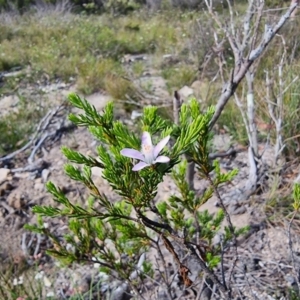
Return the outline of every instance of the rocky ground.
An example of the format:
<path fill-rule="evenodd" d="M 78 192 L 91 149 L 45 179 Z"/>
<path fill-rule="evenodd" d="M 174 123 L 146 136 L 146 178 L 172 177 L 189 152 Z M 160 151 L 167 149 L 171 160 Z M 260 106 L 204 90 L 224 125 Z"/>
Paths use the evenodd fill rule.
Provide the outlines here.
<path fill-rule="evenodd" d="M 95 155 L 95 147 L 97 143 L 85 128 L 75 128 L 67 121 L 68 107 L 63 106 L 58 109 L 69 92 L 76 90 L 76 85 L 55 85 L 43 86 L 45 92 L 44 96 L 51 104 L 48 112 L 55 112 L 46 131 L 50 134 L 42 145 L 33 153 L 38 141 L 42 140 L 43 134 L 26 150 L 6 159 L 1 159 L 0 166 L 0 267 L 2 272 L 12 265 L 17 269 L 28 269 L 28 265 L 34 266 L 34 277 L 37 282 L 41 282 L 44 288 L 44 295 L 52 296 L 56 299 L 64 299 L 77 293 L 87 292 L 92 278 L 96 281 L 102 276 L 97 270 L 97 266 L 83 266 L 75 265 L 69 268 L 59 268 L 55 262 L 44 254 L 49 243 L 44 237 L 25 231 L 22 225 L 36 222 L 35 216 L 30 212 L 33 205 L 54 205 L 53 200 L 45 189 L 45 182 L 50 180 L 63 189 L 70 199 L 85 199 L 86 190 L 64 175 L 63 166 L 66 161 L 61 152 L 61 146 L 66 146 L 86 154 Z M 235 226 L 239 227 L 251 224 L 250 233 L 240 241 L 239 250 L 240 257 L 234 281 L 236 286 L 243 286 L 248 299 L 290 299 L 282 292 L 297 285 L 288 245 L 287 222 L 267 222 L 264 211 L 267 195 L 264 191 L 249 198 L 243 198 L 243 188 L 248 180 L 247 150 L 233 141 L 227 133 L 215 135 L 214 142 L 214 152 L 227 151 L 232 144 L 238 151 L 234 157 L 220 159 L 223 170 L 239 168 L 239 174 L 231 183 L 221 188 L 221 192 Z M 171 178 L 166 178 L 159 188 L 158 198 L 164 200 L 177 190 Z M 12 95 L 0 98 L 0 112 L 4 113 L 11 109 L 18 109 L 18 98 Z M 103 93 L 96 93 L 86 98 L 100 111 L 111 98 Z M 165 95 L 165 103 L 171 100 L 166 91 L 163 79 L 153 75 L 150 79 L 154 82 L 153 86 L 154 92 Z M 113 192 L 106 182 L 101 179 L 98 170 L 94 169 L 93 173 L 101 187 L 101 191 L 113 197 Z M 122 284 L 117 282 L 105 282 L 99 288 L 108 300 L 110 291 Z M 65 220 L 47 220 L 49 226 L 61 231 L 65 229 Z M 296 226 L 293 230 L 294 253 L 300 253 L 299 235 Z M 201 208 L 214 212 L 218 210 L 214 196 Z M 272 147 L 266 149 L 263 160 L 266 165 L 272 163 Z M 148 299 L 164 299 L 157 287 L 155 292 L 147 294 Z M 131 116 L 127 114 L 119 107 L 116 115 L 127 119 L 127 122 L 132 122 Z M 196 177 L 195 184 L 196 190 L 201 190 L 204 183 Z M 15 280 L 17 284 L 24 279 L 12 276 L 11 281 Z M 194 90 L 185 86 L 184 93 L 190 93 Z M 177 299 L 189 299 L 181 294 L 177 294 Z M 126 295 L 121 295 L 114 300 L 126 299 Z M 144 80 L 150 80 L 146 73 Z M 135 114 L 139 113 L 141 109 L 136 109 Z M 265 182 L 266 187 L 271 183 Z M 285 184 L 289 183 L 287 178 Z"/>

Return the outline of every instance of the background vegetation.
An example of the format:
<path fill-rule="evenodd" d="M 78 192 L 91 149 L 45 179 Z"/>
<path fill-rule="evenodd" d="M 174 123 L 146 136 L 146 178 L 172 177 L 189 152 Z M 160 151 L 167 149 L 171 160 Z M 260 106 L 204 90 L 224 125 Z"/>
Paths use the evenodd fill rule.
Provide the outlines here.
<path fill-rule="evenodd" d="M 0 28 L 0 73 L 7 74 L 19 69 L 21 71 L 15 76 L 4 78 L 0 88 L 1 96 L 13 94 L 20 89 L 35 84 L 49 84 L 57 81 L 75 84 L 78 90 L 85 95 L 104 90 L 117 101 L 124 100 L 124 95 L 130 100 L 139 104 L 141 100 L 139 87 L 134 83 L 147 71 L 151 70 L 166 80 L 168 90 L 170 94 L 185 85 L 189 86 L 198 79 L 203 83 L 199 96 L 203 110 L 215 103 L 222 87 L 220 78 L 214 79 L 219 66 L 218 56 L 210 53 L 215 40 L 212 30 L 212 21 L 202 6 L 203 1 L 121 1 L 110 1 L 58 3 L 53 2 L 33 3 L 22 1 L 1 3 L 2 9 Z M 277 36 L 255 72 L 254 92 L 257 102 L 257 123 L 259 127 L 260 142 L 267 140 L 272 144 L 275 139 L 275 128 L 268 111 L 266 71 L 270 71 L 274 84 L 271 90 L 271 99 L 275 99 L 278 88 L 278 67 L 284 50 L 287 51 L 282 77 L 289 83 L 299 74 L 299 33 L 295 28 L 299 28 L 299 20 L 295 19 L 287 24 L 280 33 L 284 36 L 284 41 Z M 38 119 L 42 117 L 44 111 L 31 104 L 29 99 L 22 99 L 20 109 L 1 118 L 0 127 L 5 129 L 0 137 L 0 155 L 4 155 L 21 146 L 24 141 L 24 136 L 29 136 L 33 131 Z M 283 159 L 292 163 L 299 154 L 300 110 L 299 85 L 297 81 L 283 95 L 285 121 L 283 136 L 286 142 Z M 231 101 L 227 106 L 218 123 L 217 130 L 228 132 L 235 142 L 247 145 L 248 141 L 242 118 L 235 103 Z M 232 66 L 232 55 L 225 43 L 224 48 L 224 71 L 227 77 Z M 128 64 L 125 59 L 126 55 L 147 55 L 147 64 L 136 60 Z M 271 195 L 269 204 L 271 213 L 282 204 L 280 198 Z M 271 22 L 278 19 L 279 12 L 269 10 L 263 17 Z M 226 6 L 216 0 L 216 7 L 221 17 L 228 14 Z M 271 7 L 288 5 L 291 1 L 265 1 Z M 245 1 L 238 1 L 235 6 L 237 14 L 245 11 Z M 242 95 L 247 83 L 240 85 L 238 92 Z M 144 86 L 143 92 L 151 93 L 151 87 Z M 208 55 L 212 55 L 212 59 L 204 66 Z M 187 9 L 196 6 L 202 8 L 197 10 Z M 273 189 L 277 192 L 277 186 Z"/>
<path fill-rule="evenodd" d="M 170 93 L 198 79 L 207 80 L 207 86 L 202 86 L 204 105 L 214 104 L 220 88 L 221 83 L 216 80 L 213 85 L 209 83 L 218 70 L 217 55 L 213 55 L 208 65 L 203 70 L 203 64 L 214 43 L 211 18 L 202 10 L 182 10 L 178 8 L 152 12 L 145 8 L 132 14 L 122 15 L 107 14 L 95 15 L 73 14 L 69 3 L 52 5 L 46 3 L 30 7 L 34 10 L 21 15 L 16 12 L 3 12 L 0 17 L 0 72 L 6 73 L 18 69 L 23 70 L 17 76 L 5 78 L 5 84 L 0 84 L 0 94 L 6 95 L 29 83 L 41 82 L 46 84 L 54 81 L 76 82 L 78 90 L 86 95 L 98 91 L 105 90 L 117 100 L 124 94 L 135 101 L 139 101 L 136 88 L 132 82 L 140 77 L 143 72 L 153 69 L 167 81 L 167 86 Z M 276 50 L 286 47 L 288 54 L 288 63 L 284 68 L 285 77 L 293 78 L 299 71 L 299 52 L 298 47 L 299 39 L 296 28 L 298 20 L 294 20 L 294 27 L 288 24 L 282 31 L 287 45 L 283 45 L 280 38 L 276 38 L 261 63 L 256 75 L 255 89 L 262 107 L 258 112 L 259 123 L 270 124 L 266 111 L 266 102 L 262 96 L 266 94 L 265 75 L 264 71 L 279 63 L 281 52 Z M 294 85 L 285 95 L 284 102 L 288 104 L 286 114 L 291 116 L 284 129 L 289 138 L 297 133 L 299 127 L 297 109 L 299 105 L 297 94 L 298 85 Z M 228 128 L 233 135 L 241 142 L 246 140 L 245 134 L 240 115 L 235 113 L 236 105 L 232 102 L 225 111 L 220 121 L 220 126 Z M 138 61 L 131 64 L 130 71 L 124 60 L 125 55 L 150 55 L 148 66 Z M 225 69 L 229 72 L 232 63 L 231 54 L 224 45 Z M 287 154 L 294 155 L 298 144 L 291 138 L 288 143 Z M 242 13 L 246 7 L 240 0 L 235 6 L 236 11 Z M 277 12 L 270 11 L 265 17 L 275 21 Z M 221 8 L 219 14 L 226 16 L 228 10 Z M 271 5 L 285 5 L 279 1 Z M 165 59 L 164 55 L 171 56 L 169 60 Z M 121 0 L 113 3 L 123 3 Z"/>

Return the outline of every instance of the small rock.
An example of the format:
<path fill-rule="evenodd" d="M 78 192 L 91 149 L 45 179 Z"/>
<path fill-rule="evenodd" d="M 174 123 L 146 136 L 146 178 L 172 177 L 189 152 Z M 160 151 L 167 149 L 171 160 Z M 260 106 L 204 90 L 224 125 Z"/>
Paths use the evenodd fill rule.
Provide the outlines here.
<path fill-rule="evenodd" d="M 194 93 L 197 97 L 197 98 L 201 98 L 201 100 L 203 100 L 202 97 L 203 99 L 206 95 L 203 92 L 203 87 L 204 83 L 199 80 L 197 80 L 192 83 L 191 88 L 192 88 Z"/>
<path fill-rule="evenodd" d="M 10 108 L 14 107 L 15 108 L 14 110 L 16 111 L 16 106 L 18 105 L 19 101 L 19 97 L 16 95 L 11 96 L 11 95 L 9 96 L 5 96 L 5 97 L 1 99 L 0 106 L 0 115 L 2 116 L 6 115 L 13 110 Z"/>
<path fill-rule="evenodd" d="M 45 191 L 44 190 L 44 183 L 36 182 L 34 185 L 34 189 L 39 192 Z"/>
<path fill-rule="evenodd" d="M 180 96 L 183 100 L 184 102 L 188 102 L 189 98 L 194 95 L 194 93 L 193 89 L 187 86 L 185 86 L 181 88 L 178 92 Z"/>
<path fill-rule="evenodd" d="M 111 99 L 110 98 L 109 96 L 105 95 L 102 93 L 95 93 L 86 97 L 86 99 L 89 103 L 95 107 L 97 111 L 101 111 Z M 74 109 L 75 113 L 77 110 L 77 112 L 81 110 L 78 109 Z"/>
<path fill-rule="evenodd" d="M 0 168 L 0 184 L 1 184 L 5 181 L 6 181 L 10 172 L 10 169 L 2 168 Z"/>
<path fill-rule="evenodd" d="M 111 300 L 129 300 L 131 298 L 130 295 L 129 286 L 128 284 L 124 282 L 125 283 L 119 284 L 117 288 L 113 290 L 111 296 Z"/>
<path fill-rule="evenodd" d="M 202 83 L 200 80 L 197 80 L 193 82 L 191 86 L 192 89 L 197 89 L 201 87 Z"/>
<path fill-rule="evenodd" d="M 50 287 L 52 284 L 46 275 L 45 277 L 44 275 L 43 280 L 44 284 L 46 287 Z"/>
<path fill-rule="evenodd" d="M 48 178 L 50 174 L 50 170 L 48 169 L 43 169 L 41 175 L 42 180 L 44 183 L 47 182 Z"/>
<path fill-rule="evenodd" d="M 222 242 L 223 236 L 221 233 L 217 233 L 213 238 L 212 243 L 214 245 L 218 245 Z"/>
<path fill-rule="evenodd" d="M 143 61 L 148 59 L 148 57 L 146 55 L 140 54 L 135 55 L 127 54 L 126 55 L 125 54 L 121 60 L 121 62 L 125 64 L 126 63 L 131 63 L 137 61 Z"/>
<path fill-rule="evenodd" d="M 133 110 L 131 114 L 131 120 L 134 120 L 142 116 L 143 114 L 142 113 L 135 110 Z"/>
<path fill-rule="evenodd" d="M 232 204 L 234 205 L 229 205 L 227 209 L 228 213 L 231 215 L 235 215 L 242 214 L 246 212 L 246 208 L 244 206 L 240 206 L 236 205 Z"/>
<path fill-rule="evenodd" d="M 14 178 L 17 179 L 25 179 L 29 177 L 29 173 L 27 172 L 23 172 L 25 173 L 14 173 Z"/>

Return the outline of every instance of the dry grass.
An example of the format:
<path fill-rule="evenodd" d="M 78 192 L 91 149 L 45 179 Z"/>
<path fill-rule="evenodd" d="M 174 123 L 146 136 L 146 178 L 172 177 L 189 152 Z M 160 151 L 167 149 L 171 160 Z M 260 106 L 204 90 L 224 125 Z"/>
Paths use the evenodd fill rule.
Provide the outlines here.
<path fill-rule="evenodd" d="M 88 93 L 94 90 L 104 88 L 103 74 L 110 72 L 119 72 L 122 67 L 120 62 L 123 55 L 145 53 L 161 56 L 166 53 L 180 52 L 184 44 L 183 33 L 187 29 L 175 20 L 173 25 L 168 24 L 165 15 L 153 15 L 149 16 L 144 11 L 139 15 L 114 18 L 108 15 L 98 16 L 80 16 L 67 13 L 63 15 L 51 11 L 48 15 L 39 13 L 22 16 L 0 16 L 3 21 L 0 26 L 0 49 L 1 53 L 0 60 L 0 71 L 8 71 L 17 66 L 25 67 L 30 66 L 32 79 L 34 80 L 43 74 L 47 74 L 51 78 L 60 78 L 66 82 L 72 77 L 76 77 L 80 82 L 80 88 Z M 95 77 L 101 78 L 96 81 Z"/>

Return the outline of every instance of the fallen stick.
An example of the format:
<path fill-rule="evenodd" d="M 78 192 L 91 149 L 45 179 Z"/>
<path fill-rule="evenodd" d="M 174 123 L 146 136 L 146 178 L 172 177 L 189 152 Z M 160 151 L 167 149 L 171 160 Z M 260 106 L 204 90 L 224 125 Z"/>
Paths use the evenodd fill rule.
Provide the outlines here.
<path fill-rule="evenodd" d="M 0 162 L 3 161 L 11 159 L 17 155 L 23 152 L 29 148 L 33 144 L 38 140 L 38 136 L 40 132 L 41 133 L 45 131 L 50 124 L 50 122 L 55 115 L 63 108 L 65 107 L 65 104 L 61 104 L 63 105 L 58 106 L 54 109 L 49 111 L 42 119 L 39 123 L 37 127 L 36 131 L 33 136 L 28 142 L 28 143 L 21 148 L 5 156 L 1 157 L 0 158 Z M 30 163 L 33 161 L 27 161 Z"/>

